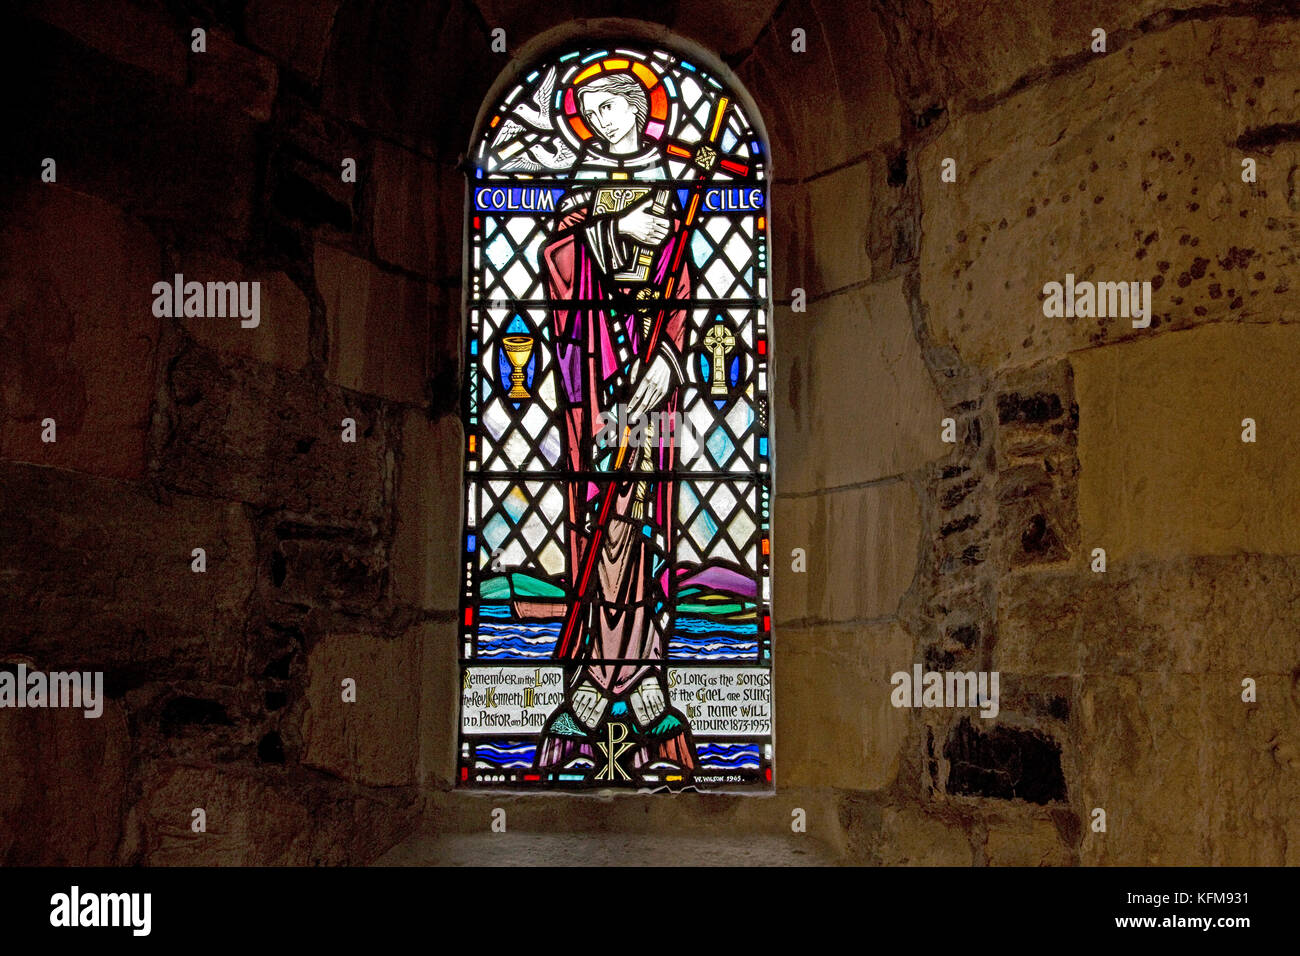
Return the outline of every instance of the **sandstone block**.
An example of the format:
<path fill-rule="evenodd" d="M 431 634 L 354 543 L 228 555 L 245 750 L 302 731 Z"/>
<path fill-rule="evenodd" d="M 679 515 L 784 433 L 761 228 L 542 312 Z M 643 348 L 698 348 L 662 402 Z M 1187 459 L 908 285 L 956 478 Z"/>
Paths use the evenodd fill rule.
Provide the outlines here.
<path fill-rule="evenodd" d="M 3 205 L 9 227 L 0 238 L 0 257 L 7 265 L 0 279 L 0 301 L 6 303 L 0 318 L 0 456 L 121 479 L 143 476 L 150 405 L 154 395 L 159 322 L 153 315 L 151 290 L 160 250 L 146 228 L 106 203 L 55 185 L 37 184 L 22 189 Z M 42 442 L 44 419 L 56 420 L 56 442 Z"/>
<path fill-rule="evenodd" d="M 192 25 L 206 28 L 206 53 L 191 53 L 189 60 L 191 75 L 190 89 L 196 94 L 221 103 L 237 107 L 259 123 L 270 119 L 278 82 L 278 72 L 272 60 L 242 46 L 225 30 L 195 21 Z"/>
<path fill-rule="evenodd" d="M 419 403 L 424 400 L 430 293 L 426 284 L 399 274 L 386 272 L 369 262 L 325 244 L 317 244 L 315 262 L 316 280 L 324 301 L 329 333 L 328 379 L 339 386 L 404 402 Z"/>
<path fill-rule="evenodd" d="M 391 561 L 394 598 L 427 609 L 458 609 L 460 571 L 463 471 L 463 432 L 457 417 L 449 414 L 432 423 L 422 410 L 407 410 L 402 418 L 402 450 L 397 495 L 397 522 Z"/>
<path fill-rule="evenodd" d="M 131 684 L 151 668 L 165 667 L 174 678 L 206 677 L 232 679 L 238 666 L 247 601 L 253 586 L 253 535 L 241 506 L 178 495 L 164 506 L 128 484 L 10 463 L 0 468 L 0 498 L 24 503 L 22 508 L 0 508 L 0 573 L 7 585 L 0 589 L 0 646 L 34 655 L 43 669 L 109 669 Z M 193 573 L 191 551 L 198 546 L 206 549 L 207 572 Z"/>
<path fill-rule="evenodd" d="M 859 790 L 876 790 L 888 787 L 897 776 L 900 757 L 910 723 L 908 710 L 894 708 L 890 702 L 890 674 L 910 667 L 914 652 L 914 639 L 895 623 L 855 627 L 786 627 L 777 632 L 775 683 L 776 738 L 780 741 L 775 774 L 781 787 L 837 787 Z"/>
<path fill-rule="evenodd" d="M 788 318 L 775 337 L 773 382 L 778 491 L 784 494 L 816 490 L 904 474 L 942 456 L 951 448 L 940 441 L 940 420 L 945 416 L 913 330 L 900 279 L 865 288 L 847 291 L 812 304 L 807 314 Z"/>
<path fill-rule="evenodd" d="M 418 736 L 421 684 L 410 679 L 420 672 L 420 629 L 414 629 L 394 641 L 367 634 L 332 634 L 317 643 L 308 655 L 308 710 L 303 723 L 304 763 L 350 780 L 374 786 L 399 786 L 414 783 L 420 748 Z M 356 703 L 343 703 L 341 683 L 347 677 L 356 681 Z"/>
<path fill-rule="evenodd" d="M 1279 554 L 1300 553 L 1300 528 L 1295 503 L 1300 496 L 1300 443 L 1291 424 L 1300 396 L 1292 358 L 1300 347 L 1300 326 L 1219 325 L 1078 354 L 1073 360 L 1080 413 L 1079 444 L 1079 517 L 1084 548 L 1104 547 L 1111 561 L 1134 555 L 1227 554 L 1239 551 Z M 1241 421 L 1249 416 L 1257 423 L 1257 442 L 1243 444 Z"/>
<path fill-rule="evenodd" d="M 239 319 L 181 317 L 180 322 L 200 344 L 218 351 L 250 358 L 293 371 L 303 368 L 309 360 L 309 307 L 305 294 L 282 272 L 251 269 L 230 259 L 201 252 L 192 252 L 179 257 L 179 270 L 188 282 L 225 282 L 256 281 L 260 283 L 260 323 L 254 328 L 243 328 Z M 171 281 L 171 276 L 161 275 L 159 281 Z"/>
<path fill-rule="evenodd" d="M 375 145 L 373 175 L 376 186 L 373 223 L 376 254 L 383 260 L 422 275 L 433 277 L 460 275 L 466 180 L 462 173 L 447 165 L 440 165 L 410 150 L 379 140 Z"/>
<path fill-rule="evenodd" d="M 133 0 L 108 6 L 89 0 L 58 0 L 27 5 L 33 15 L 75 37 L 87 45 L 113 58 L 151 72 L 178 86 L 185 83 L 188 39 L 183 37 L 162 0 Z"/>
<path fill-rule="evenodd" d="M 777 497 L 774 543 L 775 608 L 779 621 L 840 621 L 880 617 L 897 613 L 899 600 L 913 580 L 922 537 L 920 507 L 914 489 L 906 480 L 798 497 Z M 806 572 L 794 573 L 790 553 L 796 547 L 806 552 Z"/>
<path fill-rule="evenodd" d="M 989 866 L 1066 866 L 1072 863 L 1070 851 L 1062 842 L 1056 826 L 1050 820 L 1032 819 L 1010 823 L 989 825 L 986 847 L 986 857 Z"/>
<path fill-rule="evenodd" d="M 256 0 L 245 7 L 245 25 L 253 44 L 314 82 L 318 78 L 329 44 L 330 34 L 341 0 Z"/>
<path fill-rule="evenodd" d="M 256 771 L 232 766 L 194 765 L 160 760 L 140 767 L 143 795 L 131 812 L 140 835 L 124 848 L 124 855 L 150 866 L 186 865 L 253 866 L 353 865 L 367 864 L 393 845 L 414 822 L 410 799 L 402 794 L 363 793 L 332 786 L 305 773 Z M 207 830 L 203 834 L 191 831 L 192 812 L 196 806 L 205 809 Z"/>
<path fill-rule="evenodd" d="M 1118 54 L 1097 57 L 1078 70 L 1038 83 L 989 111 L 957 117 L 921 154 L 923 218 L 921 289 L 937 344 L 953 347 L 969 363 L 992 369 L 1028 363 L 1083 347 L 1151 334 L 1133 329 L 1130 318 L 1047 318 L 1042 312 L 1042 286 L 1072 273 L 1078 281 L 1151 281 L 1155 328 L 1176 328 L 1219 320 L 1273 321 L 1297 316 L 1291 289 L 1300 285 L 1300 273 L 1284 236 L 1297 225 L 1296 211 L 1288 203 L 1284 172 L 1300 157 L 1285 141 L 1258 157 L 1265 171 L 1256 185 L 1241 182 L 1241 164 L 1255 131 L 1293 120 L 1294 89 L 1300 82 L 1300 66 L 1293 54 L 1300 30 L 1294 21 L 1264 24 L 1242 16 L 1207 25 L 1191 22 L 1144 35 Z M 938 163 L 948 156 L 957 158 L 961 178 L 956 189 L 937 180 Z M 1212 57 L 1224 67 L 1210 76 L 1203 65 Z"/>
<path fill-rule="evenodd" d="M 0 861 L 9 866 L 113 866 L 122 829 L 124 793 L 131 750 L 125 714 L 117 701 L 108 699 L 99 718 L 87 719 L 79 709 L 0 710 L 0 854 Z"/>
<path fill-rule="evenodd" d="M 765 106 L 763 119 L 772 138 L 773 155 L 781 176 L 800 178 L 844 164 L 877 146 L 895 141 L 901 133 L 900 105 L 893 86 L 887 42 L 874 15 L 860 7 L 819 0 L 781 8 L 751 54 L 738 69 L 739 78 L 755 98 Z M 792 29 L 801 28 L 806 32 L 807 52 L 792 51 Z M 815 96 L 818 108 L 810 108 L 811 96 Z"/>
<path fill-rule="evenodd" d="M 880 854 L 880 863 L 885 866 L 970 866 L 974 857 L 969 837 L 959 820 L 927 815 L 918 809 L 908 808 L 887 808 L 883 814 Z"/>
<path fill-rule="evenodd" d="M 1081 17 L 1076 9 L 1063 5 L 1045 6 L 1024 0 L 982 6 L 975 10 L 957 0 L 940 0 L 932 4 L 936 53 L 953 79 L 954 91 L 962 103 L 985 100 L 1010 91 L 1022 78 L 1048 71 L 1053 64 L 1079 57 L 1099 57 L 1119 53 L 1123 44 L 1132 40 L 1135 27 L 1159 30 L 1158 17 L 1195 7 L 1203 9 L 1226 4 L 1221 0 L 1202 3 L 1197 0 L 1096 0 L 1088 5 L 1088 16 Z M 1106 54 L 1091 52 L 1092 28 L 1101 27 L 1108 32 Z"/>
<path fill-rule="evenodd" d="M 190 347 L 174 361 L 170 384 L 174 421 L 160 456 L 160 476 L 170 488 L 314 516 L 319 520 L 378 523 L 384 513 L 392 463 L 381 406 L 377 402 L 263 366 L 221 361 L 211 350 Z M 356 421 L 356 443 L 341 442 L 343 418 Z"/>

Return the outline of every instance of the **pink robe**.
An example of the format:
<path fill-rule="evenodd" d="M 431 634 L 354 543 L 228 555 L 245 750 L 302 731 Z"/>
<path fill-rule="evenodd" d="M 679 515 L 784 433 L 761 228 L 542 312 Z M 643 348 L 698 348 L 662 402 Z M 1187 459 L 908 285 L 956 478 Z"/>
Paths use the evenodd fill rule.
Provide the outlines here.
<path fill-rule="evenodd" d="M 633 689 L 655 662 L 664 661 L 667 635 L 659 618 L 671 619 L 668 582 L 673 562 L 674 487 L 670 481 L 649 481 L 645 516 L 638 520 L 632 513 L 637 480 L 618 481 L 617 493 L 587 594 L 587 607 L 579 621 L 581 635 L 575 646 L 577 659 L 585 661 L 585 677 L 612 697 Z M 608 395 L 607 385 L 621 376 L 636 384 L 642 367 L 637 357 L 644 348 L 641 317 L 589 304 L 553 310 L 552 327 L 563 387 L 566 463 L 574 471 L 592 471 L 606 450 L 595 444 L 602 427 L 598 414 L 631 397 L 631 393 Z M 588 224 L 589 209 L 580 206 L 562 217 L 553 240 L 541 250 L 551 298 L 605 300 L 611 291 L 636 291 L 616 284 L 602 269 L 589 243 L 602 242 L 615 256 L 626 252 L 627 246 L 614 239 L 610 222 Z M 683 349 L 691 286 L 684 256 L 673 287 L 672 302 L 680 305 L 666 313 L 657 351 L 667 356 L 676 370 L 665 399 L 649 413 L 675 413 L 684 364 Z M 586 524 L 594 520 L 607 485 L 576 479 L 568 484 L 568 564 L 571 587 L 577 585 L 590 536 Z M 650 278 L 656 289 L 663 289 L 681 237 L 682 221 L 674 220 L 671 233 L 656 251 Z M 673 468 L 674 452 L 670 438 L 656 431 L 649 449 L 654 468 L 667 472 Z M 617 336 L 624 333 L 627 361 L 620 358 Z M 656 574 L 652 569 L 656 555 L 664 559 Z M 589 236 L 588 230 L 602 230 L 601 236 Z M 658 309 L 650 311 L 652 325 Z"/>

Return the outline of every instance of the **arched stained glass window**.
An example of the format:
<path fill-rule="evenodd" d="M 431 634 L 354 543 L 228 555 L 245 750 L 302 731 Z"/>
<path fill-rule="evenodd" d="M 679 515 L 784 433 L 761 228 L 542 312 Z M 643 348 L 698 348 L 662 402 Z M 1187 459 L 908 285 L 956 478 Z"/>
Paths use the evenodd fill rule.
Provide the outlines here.
<path fill-rule="evenodd" d="M 466 511 L 460 651 L 462 692 L 458 775 L 462 785 L 519 788 L 770 788 L 772 779 L 770 520 L 772 450 L 769 442 L 767 149 L 733 90 L 686 57 L 645 45 L 610 44 L 565 51 L 537 64 L 493 106 L 473 146 L 467 217 Z"/>

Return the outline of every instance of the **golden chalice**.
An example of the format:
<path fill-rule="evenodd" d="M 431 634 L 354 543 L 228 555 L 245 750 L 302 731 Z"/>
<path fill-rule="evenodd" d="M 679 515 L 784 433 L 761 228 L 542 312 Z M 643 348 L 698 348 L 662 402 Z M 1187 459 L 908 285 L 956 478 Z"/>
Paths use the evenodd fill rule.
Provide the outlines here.
<path fill-rule="evenodd" d="M 507 359 L 512 367 L 511 380 L 512 386 L 506 396 L 511 399 L 527 399 L 531 397 L 524 386 L 525 372 L 535 341 L 531 335 L 512 335 L 503 337 L 501 341 Z"/>

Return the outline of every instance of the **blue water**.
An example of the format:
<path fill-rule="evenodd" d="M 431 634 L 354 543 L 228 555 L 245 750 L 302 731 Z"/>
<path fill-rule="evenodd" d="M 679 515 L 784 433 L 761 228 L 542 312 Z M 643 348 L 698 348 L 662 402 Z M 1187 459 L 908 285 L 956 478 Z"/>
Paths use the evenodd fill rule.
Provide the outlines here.
<path fill-rule="evenodd" d="M 669 641 L 668 652 L 669 659 L 678 660 L 716 660 L 720 661 L 753 660 L 756 656 L 758 648 L 758 640 L 732 636 L 720 633 L 697 637 L 676 632 Z"/>
<path fill-rule="evenodd" d="M 474 752 L 475 762 L 483 762 L 495 768 L 529 768 L 533 766 L 537 745 L 533 743 L 505 740 L 491 740 L 477 743 Z"/>
<path fill-rule="evenodd" d="M 552 657 L 562 628 L 561 621 L 521 622 L 513 620 L 508 606 L 485 605 L 481 607 L 478 643 L 478 658 L 494 660 L 538 660 Z M 751 660 L 756 658 L 758 647 L 755 623 L 723 624 L 706 618 L 683 616 L 676 619 L 674 632 L 669 641 L 668 658 L 674 660 L 711 660 L 718 661 Z"/>
<path fill-rule="evenodd" d="M 720 743 L 698 744 L 697 753 L 702 769 L 758 769 L 760 756 L 759 744 L 743 743 L 728 744 Z"/>

